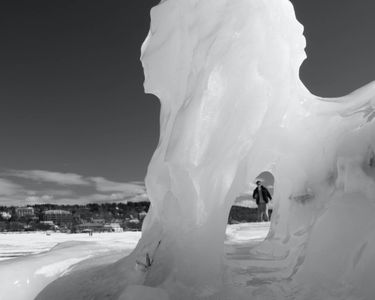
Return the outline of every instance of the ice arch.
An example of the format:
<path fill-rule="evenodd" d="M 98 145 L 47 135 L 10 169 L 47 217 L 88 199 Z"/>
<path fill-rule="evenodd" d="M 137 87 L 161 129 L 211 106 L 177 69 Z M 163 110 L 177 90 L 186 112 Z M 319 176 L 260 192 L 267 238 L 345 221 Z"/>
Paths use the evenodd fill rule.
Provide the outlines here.
<path fill-rule="evenodd" d="M 246 207 L 250 208 L 255 209 L 256 207 L 256 203 L 252 196 L 255 189 L 257 187 L 256 183 L 259 179 L 262 182 L 263 186 L 267 187 L 272 197 L 273 196 L 274 182 L 275 182 L 274 177 L 272 173 L 268 171 L 263 171 L 254 178 L 247 182 L 246 188 L 239 193 L 235 199 L 233 199 L 232 206 L 240 207 Z M 257 220 L 254 209 L 251 213 L 248 209 L 247 213 L 246 210 L 238 213 L 242 214 L 236 216 L 242 218 L 237 220 L 235 216 L 237 211 L 233 211 L 232 215 L 232 207 L 230 210 L 229 219 L 228 217 L 229 224 L 235 223 L 239 221 L 242 222 L 246 222 L 246 220 L 252 222 L 256 222 Z M 271 216 L 272 213 L 271 210 L 273 209 L 273 205 L 274 201 L 270 201 L 268 205 L 268 208 Z"/>
<path fill-rule="evenodd" d="M 375 134 L 375 83 L 370 84 L 342 98 L 325 99 L 312 95 L 299 80 L 299 68 L 305 58 L 303 28 L 297 21 L 291 3 L 287 0 L 165 0 L 152 9 L 150 32 L 142 47 L 142 62 L 145 74 L 145 90 L 159 97 L 161 103 L 160 124 L 160 140 L 148 168 L 146 184 L 152 206 L 144 224 L 142 238 L 134 252 L 126 259 L 97 272 L 108 276 L 121 273 L 121 285 L 115 285 L 113 279 L 99 280 L 92 276 L 92 294 L 100 285 L 112 289 L 111 299 L 373 299 L 375 288 L 371 282 L 375 275 L 375 169 L 374 164 Z M 227 216 L 234 197 L 262 170 L 270 170 L 275 177 L 274 198 L 278 199 L 272 221 L 271 231 L 266 241 L 249 253 L 249 258 L 239 270 L 228 270 L 223 259 L 223 242 Z"/>
<path fill-rule="evenodd" d="M 308 289 L 298 290 L 295 284 L 304 277 L 311 287 L 323 287 L 328 281 L 339 291 L 343 280 L 353 283 L 351 292 L 367 296 L 372 287 L 363 288 L 365 275 L 375 272 L 374 265 L 365 267 L 371 255 L 369 249 L 374 246 L 373 221 L 375 193 L 373 156 L 374 148 L 375 85 L 371 84 L 345 97 L 334 99 L 322 99 L 311 94 L 299 80 L 299 67 L 305 58 L 303 28 L 296 20 L 292 4 L 286 0 L 204 0 L 164 0 L 152 10 L 150 32 L 142 48 L 142 61 L 145 73 L 145 91 L 157 95 L 161 102 L 161 126 L 160 141 L 149 166 L 146 183 L 153 207 L 144 227 L 144 242 L 155 240 L 161 241 L 154 265 L 146 277 L 145 284 L 164 287 L 172 298 L 183 295 L 188 299 L 212 296 L 223 291 L 222 242 L 226 215 L 234 195 L 262 170 L 270 170 L 276 177 L 275 196 L 279 199 L 269 238 L 256 252 L 277 259 L 278 272 L 273 273 L 274 282 L 262 274 L 263 285 L 270 291 L 283 290 L 286 298 L 293 294 L 308 295 Z M 349 216 L 357 220 L 341 241 L 333 238 L 341 237 Z"/>

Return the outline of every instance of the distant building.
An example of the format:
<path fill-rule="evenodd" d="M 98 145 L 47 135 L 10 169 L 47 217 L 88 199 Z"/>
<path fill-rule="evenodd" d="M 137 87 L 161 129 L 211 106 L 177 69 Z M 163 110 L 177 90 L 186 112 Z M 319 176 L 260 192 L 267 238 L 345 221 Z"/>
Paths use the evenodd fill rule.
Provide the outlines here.
<path fill-rule="evenodd" d="M 40 224 L 43 224 L 53 226 L 54 224 L 54 222 L 52 221 L 40 221 Z"/>
<path fill-rule="evenodd" d="M 102 224 L 104 225 L 105 223 L 105 219 L 103 218 L 92 218 L 92 221 L 93 223 Z"/>
<path fill-rule="evenodd" d="M 136 218 L 132 218 L 134 219 L 130 219 L 129 222 L 129 223 L 138 224 L 140 223 L 140 220 Z"/>
<path fill-rule="evenodd" d="M 104 228 L 108 229 L 108 231 L 115 232 L 123 232 L 123 228 L 121 227 L 119 223 L 112 223 L 104 225 Z"/>
<path fill-rule="evenodd" d="M 107 232 L 111 231 L 110 228 L 105 228 L 103 224 L 97 223 L 84 223 L 78 225 L 78 228 L 80 232 Z"/>
<path fill-rule="evenodd" d="M 63 210 L 48 210 L 44 212 L 44 216 L 43 217 L 44 221 L 51 221 L 55 224 L 60 225 L 64 224 L 64 225 L 72 223 L 73 217 L 71 213 L 71 212 Z"/>
<path fill-rule="evenodd" d="M 30 217 L 34 216 L 34 209 L 31 207 L 20 207 L 16 208 L 16 215 L 19 217 Z"/>
<path fill-rule="evenodd" d="M 127 218 L 124 223 L 123 225 L 126 230 L 139 230 L 141 229 L 142 223 L 139 219 L 135 218 L 133 218 L 131 219 Z"/>

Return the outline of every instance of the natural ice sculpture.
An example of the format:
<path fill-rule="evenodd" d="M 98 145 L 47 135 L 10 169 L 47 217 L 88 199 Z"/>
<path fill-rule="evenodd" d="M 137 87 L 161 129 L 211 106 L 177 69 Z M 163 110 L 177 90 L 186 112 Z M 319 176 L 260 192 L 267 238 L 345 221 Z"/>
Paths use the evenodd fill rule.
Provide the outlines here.
<path fill-rule="evenodd" d="M 374 285 L 365 285 L 375 274 L 375 169 L 374 150 L 375 84 L 369 85 L 346 97 L 335 99 L 322 99 L 311 94 L 299 80 L 299 68 L 305 58 L 303 28 L 297 21 L 291 3 L 286 0 L 168 0 L 161 3 L 152 10 L 150 32 L 142 48 L 142 61 L 145 73 L 145 91 L 157 95 L 161 102 L 161 127 L 160 142 L 149 166 L 146 182 L 152 208 L 143 229 L 144 235 L 139 248 L 153 242 L 161 241 L 145 280 L 144 285 L 163 287 L 173 299 L 191 299 L 226 294 L 230 288 L 223 284 L 223 238 L 229 209 L 236 195 L 263 170 L 270 170 L 275 176 L 276 210 L 268 240 L 255 250 L 253 260 L 264 259 L 261 263 L 248 262 L 274 271 L 250 275 L 246 284 L 249 291 L 264 290 L 266 294 L 258 299 L 270 299 L 273 292 L 276 300 L 296 294 L 298 299 L 326 299 L 331 296 L 343 297 L 347 292 L 370 299 L 375 293 Z M 313 288 L 319 288 L 319 293 L 305 289 L 305 284 Z"/>
<path fill-rule="evenodd" d="M 92 279 L 92 295 L 98 287 L 107 285 L 113 299 L 152 299 L 196 299 L 373 299 L 375 288 L 372 282 L 375 277 L 375 122 L 375 84 L 371 84 L 345 97 L 334 99 L 322 99 L 311 94 L 299 80 L 299 68 L 305 58 L 303 28 L 297 21 L 291 3 L 287 0 L 164 0 L 151 11 L 151 30 L 142 48 L 142 59 L 145 75 L 145 91 L 157 95 L 161 102 L 160 141 L 150 163 L 146 180 L 147 189 L 152 205 L 143 227 L 143 236 L 136 249 L 127 259 L 105 269 L 106 281 Z M 265 242 L 243 254 L 238 268 L 229 268 L 223 253 L 223 240 L 229 209 L 236 196 L 262 171 L 270 171 L 275 175 L 274 213 L 270 234 Z M 114 267 L 121 278 L 112 277 Z M 123 283 L 114 289 L 114 281 Z"/>

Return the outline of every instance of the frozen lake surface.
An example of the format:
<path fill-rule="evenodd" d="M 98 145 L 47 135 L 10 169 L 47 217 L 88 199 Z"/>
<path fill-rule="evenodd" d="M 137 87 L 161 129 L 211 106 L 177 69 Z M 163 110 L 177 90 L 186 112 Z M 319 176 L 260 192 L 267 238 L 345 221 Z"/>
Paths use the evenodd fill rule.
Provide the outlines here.
<path fill-rule="evenodd" d="M 49 250 L 58 244 L 65 242 L 94 242 L 108 249 L 118 249 L 120 250 L 133 249 L 141 236 L 141 232 L 102 233 L 94 233 L 91 237 L 87 233 L 71 234 L 51 232 L 49 236 L 44 232 L 31 232 L 29 233 L 10 233 L 0 234 L 0 260 L 5 260 L 22 256 L 43 252 Z"/>
<path fill-rule="evenodd" d="M 44 232 L 30 232 L 28 233 L 8 233 L 0 234 L 0 261 L 17 258 L 17 257 L 44 252 L 63 242 L 94 242 L 109 250 L 130 250 L 134 248 L 141 236 L 141 232 L 104 233 L 94 233 L 91 237 L 86 233 L 73 234 L 59 233 L 52 232 L 49 236 Z M 248 242 L 251 244 L 255 242 L 263 240 L 268 232 L 270 223 L 264 222 L 262 223 L 245 223 L 232 225 L 228 225 L 226 232 L 226 236 L 225 245 L 229 247 L 232 245 L 243 244 Z"/>

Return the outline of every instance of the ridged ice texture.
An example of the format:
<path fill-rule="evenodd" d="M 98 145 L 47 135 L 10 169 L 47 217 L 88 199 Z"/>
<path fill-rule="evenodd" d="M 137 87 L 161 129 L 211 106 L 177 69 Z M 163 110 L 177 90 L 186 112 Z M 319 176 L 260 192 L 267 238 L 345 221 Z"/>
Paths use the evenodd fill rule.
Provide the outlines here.
<path fill-rule="evenodd" d="M 142 284 L 164 288 L 171 299 L 225 298 L 285 299 L 373 299 L 375 288 L 370 282 L 375 275 L 375 122 L 375 84 L 370 84 L 347 96 L 335 99 L 322 99 L 311 94 L 299 80 L 299 68 L 305 58 L 303 28 L 297 21 L 291 3 L 286 0 L 165 0 L 152 9 L 150 32 L 142 47 L 142 63 L 144 68 L 146 93 L 154 93 L 161 101 L 160 124 L 160 141 L 149 165 L 146 183 L 152 207 L 143 229 L 143 237 L 136 251 L 153 251 L 154 261 Z M 275 210 L 270 233 L 266 241 L 255 249 L 250 250 L 241 270 L 226 270 L 222 247 L 229 209 L 235 198 L 261 171 L 271 171 L 275 177 Z"/>

